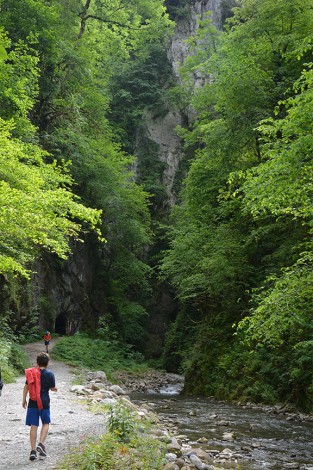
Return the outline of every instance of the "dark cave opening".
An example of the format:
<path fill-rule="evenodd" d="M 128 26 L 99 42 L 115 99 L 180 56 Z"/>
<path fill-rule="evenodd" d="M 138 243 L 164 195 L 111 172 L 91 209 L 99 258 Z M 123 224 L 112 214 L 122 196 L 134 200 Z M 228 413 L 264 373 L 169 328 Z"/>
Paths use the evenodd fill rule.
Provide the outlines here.
<path fill-rule="evenodd" d="M 59 314 L 55 321 L 55 332 L 61 335 L 65 335 L 67 334 L 67 330 L 66 325 L 67 324 L 66 317 L 64 313 L 60 313 L 62 314 Z"/>

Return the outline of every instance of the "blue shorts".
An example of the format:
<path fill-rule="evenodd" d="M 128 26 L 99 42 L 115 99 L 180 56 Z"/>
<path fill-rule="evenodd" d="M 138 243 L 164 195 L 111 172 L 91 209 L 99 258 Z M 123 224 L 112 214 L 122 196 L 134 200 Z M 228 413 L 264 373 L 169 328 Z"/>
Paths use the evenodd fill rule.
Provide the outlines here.
<path fill-rule="evenodd" d="M 31 426 L 39 426 L 39 417 L 41 420 L 42 424 L 48 424 L 51 422 L 50 413 L 50 409 L 44 409 L 40 410 L 37 408 L 27 408 L 26 421 L 26 425 Z"/>

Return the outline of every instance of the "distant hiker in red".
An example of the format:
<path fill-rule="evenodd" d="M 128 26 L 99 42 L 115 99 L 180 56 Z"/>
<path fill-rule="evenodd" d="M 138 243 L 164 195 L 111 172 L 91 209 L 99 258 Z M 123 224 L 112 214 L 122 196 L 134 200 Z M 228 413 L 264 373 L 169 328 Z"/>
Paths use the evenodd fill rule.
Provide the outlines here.
<path fill-rule="evenodd" d="M 46 352 L 49 353 L 49 344 L 51 340 L 51 333 L 47 330 L 44 335 L 43 337 L 44 339 L 44 343 L 46 348 Z"/>
<path fill-rule="evenodd" d="M 46 452 L 44 443 L 47 436 L 51 420 L 50 415 L 50 403 L 49 390 L 56 391 L 55 382 L 55 377 L 52 371 L 48 370 L 49 356 L 44 352 L 37 355 L 37 367 L 33 367 L 25 370 L 26 380 L 23 391 L 23 396 L 22 405 L 25 409 L 27 405 L 27 396 L 29 393 L 29 398 L 26 417 L 26 425 L 30 426 L 30 437 L 31 451 L 29 459 L 32 460 L 37 460 L 37 451 L 41 457 L 46 457 Z M 37 432 L 39 425 L 39 417 L 42 424 L 40 435 L 40 441 L 36 447 L 37 436 Z"/>

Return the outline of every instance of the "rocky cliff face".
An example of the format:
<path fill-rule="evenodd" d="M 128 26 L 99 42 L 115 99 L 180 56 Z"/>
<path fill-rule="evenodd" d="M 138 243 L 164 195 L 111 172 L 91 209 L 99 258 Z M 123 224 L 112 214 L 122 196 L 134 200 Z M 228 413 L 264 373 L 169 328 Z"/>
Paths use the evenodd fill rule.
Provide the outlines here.
<path fill-rule="evenodd" d="M 159 150 L 158 155 L 159 160 L 164 163 L 163 183 L 166 189 L 169 207 L 175 202 L 175 195 L 173 189 L 174 182 L 179 163 L 183 155 L 182 143 L 176 132 L 177 126 L 181 126 L 188 121 L 188 116 L 176 109 L 169 109 L 166 114 L 161 116 L 158 115 L 158 109 L 155 113 L 149 112 L 144 117 L 144 124 L 146 138 L 158 145 Z M 224 10 L 225 0 L 195 0 L 186 6 L 187 10 L 183 17 L 176 19 L 176 26 L 173 36 L 170 41 L 167 54 L 172 67 L 174 77 L 178 84 L 180 82 L 179 69 L 183 64 L 189 54 L 188 46 L 185 41 L 191 36 L 195 34 L 199 26 L 199 22 L 204 19 L 208 12 L 212 12 L 211 17 L 213 23 L 217 28 L 221 28 L 224 17 Z M 201 81 L 201 77 L 195 77 L 195 86 L 198 85 L 197 81 Z M 227 0 L 228 7 L 232 2 L 232 0 Z"/>
<path fill-rule="evenodd" d="M 223 0 L 197 0 L 187 6 L 188 14 L 182 18 L 178 19 L 173 37 L 171 39 L 168 51 L 168 58 L 172 65 L 174 74 L 178 81 L 180 81 L 179 73 L 179 69 L 189 55 L 188 45 L 185 42 L 189 37 L 194 35 L 197 31 L 199 26 L 199 22 L 205 18 L 208 14 L 208 12 L 211 12 L 211 19 L 213 24 L 220 30 L 222 26 L 223 16 L 223 11 L 222 6 Z"/>
<path fill-rule="evenodd" d="M 62 335 L 69 334 L 73 334 L 81 329 L 82 326 L 95 327 L 93 297 L 96 267 L 96 255 L 95 250 L 88 241 L 84 243 L 77 242 L 72 248 L 73 252 L 65 262 L 56 261 L 54 264 L 51 257 L 44 258 L 39 262 L 37 262 L 36 273 L 33 279 L 33 286 L 32 290 L 34 294 L 33 302 L 38 306 L 40 312 L 39 323 L 43 330 L 47 328 Z"/>

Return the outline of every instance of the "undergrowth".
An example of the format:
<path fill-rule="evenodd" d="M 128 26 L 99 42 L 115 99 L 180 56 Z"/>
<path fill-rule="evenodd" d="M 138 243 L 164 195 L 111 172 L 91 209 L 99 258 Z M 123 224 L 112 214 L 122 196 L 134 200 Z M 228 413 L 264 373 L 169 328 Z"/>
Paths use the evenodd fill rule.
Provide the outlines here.
<path fill-rule="evenodd" d="M 130 350 L 128 350 L 115 342 L 107 341 L 103 339 L 91 338 L 84 334 L 77 334 L 73 336 L 60 338 L 56 345 L 54 346 L 52 355 L 55 359 L 92 370 L 104 370 L 108 375 L 117 370 L 128 370 L 136 372 L 147 369 L 148 365 L 143 362 L 143 358 Z"/>
<path fill-rule="evenodd" d="M 29 366 L 28 358 L 22 347 L 10 340 L 0 336 L 0 367 L 3 379 L 5 383 L 12 382 L 17 375 L 24 373 L 24 369 Z"/>
<path fill-rule="evenodd" d="M 67 456 L 58 468 L 58 470 L 72 469 L 83 470 L 94 470 L 98 469 L 105 470 L 159 470 L 164 468 L 165 445 L 159 440 L 149 435 L 149 429 L 151 425 L 147 419 L 143 420 L 123 403 L 119 402 L 113 407 L 103 407 L 103 412 L 109 413 L 108 428 L 108 432 L 99 437 L 90 438 L 81 442 L 80 446 Z"/>

